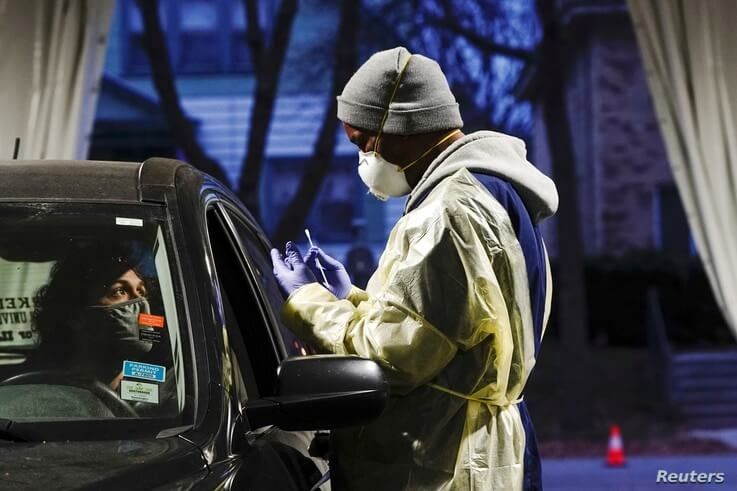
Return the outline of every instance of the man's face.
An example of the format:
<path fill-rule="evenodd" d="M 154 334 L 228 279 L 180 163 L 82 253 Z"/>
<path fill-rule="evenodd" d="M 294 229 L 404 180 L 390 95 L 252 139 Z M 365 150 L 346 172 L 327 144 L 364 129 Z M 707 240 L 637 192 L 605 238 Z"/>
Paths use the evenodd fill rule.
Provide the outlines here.
<path fill-rule="evenodd" d="M 349 140 L 363 152 L 370 152 L 375 151 L 379 153 L 388 161 L 394 164 L 401 166 L 409 162 L 407 159 L 408 155 L 406 150 L 408 137 L 383 133 L 380 138 L 377 146 L 377 132 L 354 127 L 344 122 L 343 124 L 344 130 Z"/>
<path fill-rule="evenodd" d="M 410 135 L 398 135 L 382 133 L 377 146 L 377 133 L 372 131 L 354 127 L 344 122 L 343 125 L 345 133 L 351 142 L 364 152 L 376 151 L 387 161 L 404 169 L 411 164 L 409 168 L 405 169 L 405 176 L 410 187 L 414 187 L 421 178 L 431 161 L 442 149 L 437 150 L 435 154 L 430 155 L 422 161 L 416 160 L 440 141 L 449 131 L 440 131 L 429 133 Z M 455 131 L 459 134 L 455 138 L 450 140 L 446 146 L 463 135 L 460 131 Z"/>

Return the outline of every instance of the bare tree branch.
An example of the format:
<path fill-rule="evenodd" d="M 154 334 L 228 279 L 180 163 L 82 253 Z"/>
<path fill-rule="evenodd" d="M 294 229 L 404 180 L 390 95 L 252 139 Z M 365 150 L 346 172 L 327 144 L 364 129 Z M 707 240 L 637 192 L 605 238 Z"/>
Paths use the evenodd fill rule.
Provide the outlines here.
<path fill-rule="evenodd" d="M 357 55 L 360 0 L 344 0 L 341 4 L 341 10 L 339 28 L 335 46 L 335 55 L 331 85 L 330 99 L 312 155 L 295 196 L 281 218 L 274 234 L 274 243 L 279 244 L 297 236 L 304 227 L 315 199 L 328 172 L 334 156 L 335 138 L 339 123 L 336 117 L 337 107 L 336 97 L 350 78 L 356 65 Z"/>
<path fill-rule="evenodd" d="M 506 121 L 498 117 L 507 104 L 515 107 L 509 114 L 516 116 L 518 111 L 524 112 L 513 92 L 519 73 L 515 69 L 513 76 L 504 79 L 496 78 L 487 81 L 489 72 L 495 72 L 499 69 L 485 60 L 506 60 L 515 67 L 534 59 L 534 52 L 528 46 L 532 32 L 518 28 L 526 20 L 518 15 L 511 18 L 500 1 L 480 0 L 427 0 L 417 4 L 413 10 L 406 7 L 411 3 L 383 2 L 361 12 L 362 18 L 376 26 L 368 42 L 380 47 L 399 44 L 435 58 L 442 66 L 447 67 L 446 76 L 457 97 L 459 91 L 464 90 L 464 120 L 473 128 L 490 127 L 486 122 L 492 121 L 492 126 L 506 132 Z M 508 29 L 509 35 L 503 38 L 499 37 L 500 28 Z M 478 66 L 484 66 L 480 74 Z"/>
<path fill-rule="evenodd" d="M 259 0 L 243 0 L 244 10 L 244 14 L 246 18 L 246 39 L 251 53 L 251 57 L 253 61 L 253 66 L 260 66 L 262 62 L 262 58 L 264 49 L 264 34 L 261 26 L 261 22 L 259 14 Z"/>
<path fill-rule="evenodd" d="M 265 145 L 273 114 L 279 79 L 291 35 L 293 22 L 297 12 L 298 4 L 297 0 L 283 0 L 280 4 L 276 17 L 271 41 L 267 50 L 261 56 L 262 62 L 256 65 L 256 83 L 253 108 L 251 114 L 247 147 L 238 188 L 239 197 L 259 221 L 262 219 L 260 211 L 259 198 L 260 183 L 265 152 Z"/>
<path fill-rule="evenodd" d="M 529 50 L 500 44 L 463 26 L 452 17 L 447 16 L 442 18 L 435 16 L 425 16 L 425 22 L 429 25 L 442 29 L 446 29 L 456 35 L 466 39 L 484 52 L 507 56 L 524 61 L 532 61 L 533 57 L 533 52 Z"/>
<path fill-rule="evenodd" d="M 143 20 L 143 44 L 150 66 L 153 80 L 165 118 L 173 134 L 177 146 L 182 149 L 189 163 L 227 184 L 227 179 L 220 165 L 214 160 L 208 156 L 198 142 L 194 128 L 190 120 L 182 109 L 171 66 L 170 57 L 158 14 L 158 0 L 135 0 Z"/>

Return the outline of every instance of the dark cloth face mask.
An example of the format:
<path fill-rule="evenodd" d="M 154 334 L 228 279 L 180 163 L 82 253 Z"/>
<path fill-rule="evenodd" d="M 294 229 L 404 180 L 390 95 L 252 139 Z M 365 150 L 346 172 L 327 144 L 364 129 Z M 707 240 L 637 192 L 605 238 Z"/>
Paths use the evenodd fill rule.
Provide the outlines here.
<path fill-rule="evenodd" d="M 88 333 L 94 338 L 107 341 L 103 344 L 115 346 L 121 355 L 127 356 L 146 353 L 150 351 L 152 347 L 151 341 L 140 341 L 139 313 L 150 313 L 149 305 L 146 297 L 132 300 L 107 306 L 90 306 L 85 309 L 84 319 L 83 323 Z"/>

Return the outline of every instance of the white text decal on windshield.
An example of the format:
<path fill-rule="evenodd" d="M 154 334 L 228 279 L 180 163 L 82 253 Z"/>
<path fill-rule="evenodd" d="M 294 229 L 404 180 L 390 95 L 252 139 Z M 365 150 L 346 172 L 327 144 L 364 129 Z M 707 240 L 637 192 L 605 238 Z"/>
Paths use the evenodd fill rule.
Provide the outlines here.
<path fill-rule="evenodd" d="M 132 381 L 123 380 L 121 383 L 121 399 L 129 401 L 152 403 L 159 403 L 159 395 L 158 386 L 154 384 Z"/>
<path fill-rule="evenodd" d="M 134 218 L 116 217 L 116 225 L 122 226 L 126 226 L 143 227 L 143 220 L 141 219 Z"/>

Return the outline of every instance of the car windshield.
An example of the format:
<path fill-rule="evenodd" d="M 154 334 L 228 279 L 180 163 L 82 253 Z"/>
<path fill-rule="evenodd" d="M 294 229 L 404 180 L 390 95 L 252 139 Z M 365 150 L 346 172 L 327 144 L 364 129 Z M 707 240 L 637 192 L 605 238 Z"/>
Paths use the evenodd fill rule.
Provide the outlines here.
<path fill-rule="evenodd" d="M 0 204 L 0 209 L 0 385 L 0 418 L 12 421 L 15 427 L 57 428 L 51 433 L 59 434 L 59 426 L 101 424 L 101 428 L 122 428 L 128 435 L 137 428 L 155 432 L 185 424 L 184 408 L 192 403 L 185 378 L 186 330 L 180 326 L 173 271 L 165 208 L 147 205 L 77 204 Z"/>

